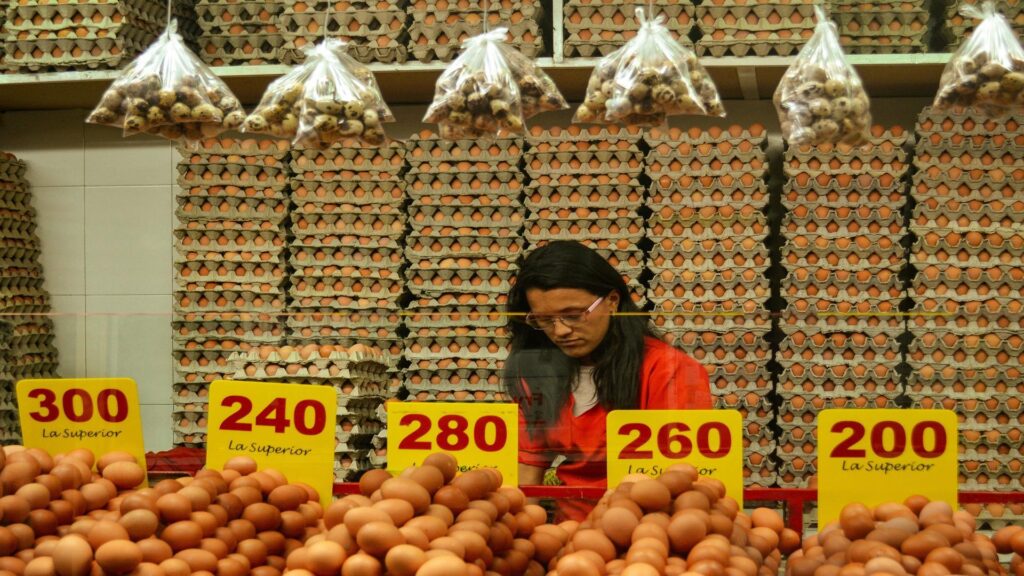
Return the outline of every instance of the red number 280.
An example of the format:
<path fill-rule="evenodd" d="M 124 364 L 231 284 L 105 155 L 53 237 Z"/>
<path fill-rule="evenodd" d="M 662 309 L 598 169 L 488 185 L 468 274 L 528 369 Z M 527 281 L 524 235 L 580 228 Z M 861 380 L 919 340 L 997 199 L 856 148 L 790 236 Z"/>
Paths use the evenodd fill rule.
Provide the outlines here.
<path fill-rule="evenodd" d="M 505 421 L 494 415 L 483 416 L 476 420 L 470 433 L 468 420 L 465 416 L 449 414 L 440 417 L 437 422 L 438 431 L 435 437 L 437 448 L 448 451 L 458 451 L 466 449 L 471 442 L 483 452 L 496 452 L 504 448 L 507 441 L 508 433 Z M 427 436 L 431 432 L 432 420 L 424 414 L 405 414 L 399 421 L 400 426 L 413 426 L 413 430 L 399 442 L 399 449 L 408 450 L 433 450 L 433 444 Z M 493 427 L 493 440 L 488 440 L 488 429 Z"/>

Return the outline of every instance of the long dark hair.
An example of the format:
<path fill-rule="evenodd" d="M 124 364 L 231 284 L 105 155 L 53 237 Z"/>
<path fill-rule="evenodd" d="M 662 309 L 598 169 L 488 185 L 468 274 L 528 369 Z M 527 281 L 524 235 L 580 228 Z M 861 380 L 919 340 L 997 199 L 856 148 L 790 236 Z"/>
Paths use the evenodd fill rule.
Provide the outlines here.
<path fill-rule="evenodd" d="M 617 291 L 619 298 L 619 312 L 635 312 L 639 310 L 632 300 L 627 286 L 618 272 L 597 252 L 575 241 L 554 241 L 534 251 L 520 263 L 520 269 L 514 286 L 509 293 L 508 304 L 511 344 L 503 375 L 503 384 L 506 391 L 520 406 L 533 434 L 540 433 L 544 426 L 553 426 L 558 420 L 579 370 L 579 361 L 562 353 L 543 331 L 535 330 L 522 322 L 523 315 L 531 311 L 525 293 L 530 289 L 574 288 L 587 291 L 597 298 Z M 639 408 L 639 375 L 644 352 L 644 335 L 654 335 L 645 316 L 633 314 L 611 316 L 606 336 L 593 352 L 594 368 L 593 376 L 599 404 L 608 410 Z M 524 379 L 529 387 L 528 393 L 523 387 Z"/>

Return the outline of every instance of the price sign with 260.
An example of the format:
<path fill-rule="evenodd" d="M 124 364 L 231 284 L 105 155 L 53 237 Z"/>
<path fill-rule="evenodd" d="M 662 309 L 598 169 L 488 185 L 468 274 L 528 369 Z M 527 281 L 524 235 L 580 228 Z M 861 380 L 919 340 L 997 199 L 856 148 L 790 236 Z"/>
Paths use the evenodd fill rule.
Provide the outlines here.
<path fill-rule="evenodd" d="M 741 496 L 742 484 L 742 443 L 741 416 L 738 412 L 722 410 L 622 410 L 610 412 L 607 418 L 608 474 L 609 487 L 613 487 L 629 474 L 639 473 L 658 477 L 672 464 L 684 462 L 695 466 L 702 475 L 716 478 L 725 483 L 729 494 Z"/>
<path fill-rule="evenodd" d="M 449 453 L 456 457 L 463 471 L 478 467 L 492 467 L 500 470 L 507 485 L 516 485 L 518 472 L 518 408 L 513 404 L 389 402 L 387 406 L 389 446 L 388 467 L 395 474 L 411 465 L 415 465 L 432 452 L 440 451 Z"/>
<path fill-rule="evenodd" d="M 822 411 L 818 417 L 818 432 L 819 516 L 823 522 L 835 519 L 847 503 L 857 501 L 871 506 L 887 501 L 900 501 L 913 494 L 922 494 L 934 500 L 944 500 L 955 505 L 957 492 L 957 422 L 955 412 L 940 410 L 863 409 L 834 409 Z"/>

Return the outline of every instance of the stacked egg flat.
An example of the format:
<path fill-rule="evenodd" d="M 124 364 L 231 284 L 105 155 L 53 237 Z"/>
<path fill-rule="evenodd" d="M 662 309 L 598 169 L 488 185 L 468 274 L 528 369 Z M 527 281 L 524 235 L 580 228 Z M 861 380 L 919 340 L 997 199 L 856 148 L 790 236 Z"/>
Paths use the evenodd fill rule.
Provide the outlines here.
<path fill-rule="evenodd" d="M 0 442 L 7 444 L 14 444 L 21 441 L 20 422 L 16 397 L 16 381 L 10 370 L 11 359 L 10 352 L 11 325 L 5 321 L 0 321 Z"/>
<path fill-rule="evenodd" d="M 869 146 L 807 149 L 789 148 L 785 154 L 783 203 L 788 211 L 782 222 L 782 263 L 787 272 L 780 288 L 787 303 L 780 322 L 784 335 L 776 359 L 782 367 L 778 392 L 781 402 L 778 412 L 780 473 L 781 486 L 795 486 L 815 471 L 816 412 L 826 408 L 893 407 L 893 401 L 902 392 L 897 367 L 901 360 L 899 337 L 905 330 L 899 307 L 906 293 L 899 275 L 904 265 L 905 248 L 900 243 L 905 233 L 902 210 L 907 198 L 908 136 L 899 126 L 887 131 L 876 127 Z"/>
<path fill-rule="evenodd" d="M 35 234 L 36 214 L 31 205 L 30 185 L 24 177 L 26 165 L 12 155 L 0 152 L 0 313 L 5 316 L 1 319 L 10 325 L 9 354 L 8 371 L 16 381 L 25 378 L 55 377 L 58 366 L 58 354 L 54 344 L 54 325 L 48 315 L 51 311 L 49 294 L 44 287 L 43 269 L 39 262 L 41 246 Z"/>
<path fill-rule="evenodd" d="M 6 3 L 5 44 L 5 67 L 13 71 L 28 72 L 80 69 L 114 69 L 130 61 L 148 47 L 164 29 L 166 24 L 166 3 L 149 0 L 111 0 L 107 2 L 55 2 L 47 0 L 23 0 Z M 199 32 L 192 3 L 188 0 L 173 0 L 174 15 L 179 25 L 179 31 L 188 42 L 194 40 Z"/>
<path fill-rule="evenodd" d="M 961 481 L 966 489 L 1021 490 L 1024 447 L 1020 430 L 1024 417 L 1021 396 L 1024 390 L 1024 171 L 1022 115 L 989 120 L 963 112 L 942 113 L 926 109 L 919 118 L 913 194 L 916 204 L 910 230 L 917 236 L 910 259 L 917 272 L 911 288 L 915 314 L 910 318 L 911 341 L 907 358 L 912 368 L 907 392 L 917 407 L 954 409 L 960 417 Z"/>
<path fill-rule="evenodd" d="M 379 62 L 386 63 L 405 62 L 407 57 L 406 43 L 408 36 L 406 6 L 408 0 L 280 0 L 283 6 L 279 22 L 284 39 L 283 58 L 289 62 L 298 62 L 304 59 L 303 49 L 321 41 L 325 34 L 325 20 L 329 37 L 343 39 L 347 44 L 347 53 L 357 60 L 364 63 Z"/>
<path fill-rule="evenodd" d="M 199 54 L 207 64 L 215 65 L 276 63 L 281 61 L 279 52 L 284 41 L 278 26 L 282 5 L 278 0 L 197 0 L 196 5 L 197 19 L 203 33 L 198 40 Z"/>
<path fill-rule="evenodd" d="M 409 331 L 404 357 L 410 362 L 404 383 L 412 398 L 419 400 L 501 400 L 500 372 L 507 353 L 506 319 L 502 314 L 515 269 L 514 262 L 524 249 L 522 230 L 526 214 L 521 199 L 524 177 L 519 168 L 524 143 L 519 139 L 498 139 L 488 143 L 443 140 L 427 130 L 409 140 L 407 158 L 411 170 L 406 174 L 411 231 L 406 240 L 407 286 L 413 297 L 404 323 Z"/>
<path fill-rule="evenodd" d="M 929 21 L 931 0 L 883 0 L 867 3 L 860 0 L 830 0 L 832 16 L 838 27 L 841 43 L 849 53 L 922 53 L 927 51 L 930 34 Z"/>
<path fill-rule="evenodd" d="M 506 38 L 511 45 L 528 57 L 540 56 L 544 50 L 543 30 L 541 24 L 544 14 L 541 0 L 490 0 L 485 3 L 474 0 L 413 0 L 408 4 L 409 24 L 409 51 L 415 59 L 422 62 L 441 61 L 450 61 L 458 55 L 463 41 L 484 31 L 485 7 L 487 20 L 491 28 L 508 27 Z"/>
<path fill-rule="evenodd" d="M 401 173 L 404 163 L 404 149 L 398 145 L 381 148 L 344 146 L 323 150 L 299 150 L 294 152 L 292 162 L 292 245 L 288 312 L 289 341 L 296 344 L 320 343 L 343 344 L 362 343 L 385 348 L 393 357 L 401 354 L 401 340 L 399 335 L 401 300 L 405 284 L 402 274 L 403 258 L 401 240 L 406 233 L 405 186 Z"/>
<path fill-rule="evenodd" d="M 648 136 L 647 174 L 653 183 L 646 203 L 651 212 L 648 222 L 648 238 L 654 243 L 646 265 L 653 275 L 646 294 L 654 307 L 654 322 L 674 344 L 699 361 L 708 370 L 716 409 L 737 409 L 744 414 L 747 483 L 766 487 L 774 483 L 774 468 L 770 458 L 776 446 L 767 425 L 774 419 L 767 396 L 772 386 L 767 366 L 771 352 L 766 336 L 772 326 L 766 306 L 770 293 L 768 248 L 765 243 L 769 230 L 764 208 L 768 205 L 766 135 L 763 126 L 684 131 L 676 129 Z"/>
<path fill-rule="evenodd" d="M 638 244 L 643 240 L 645 231 L 644 221 L 637 211 L 643 202 L 643 187 L 639 180 L 643 173 L 643 152 L 639 149 L 640 132 L 616 126 L 605 127 L 573 125 L 567 128 L 532 128 L 525 157 L 526 171 L 531 177 L 525 202 L 530 213 L 524 234 L 532 249 L 554 240 L 575 240 L 587 245 L 601 253 L 623 276 L 631 290 L 634 301 L 643 306 L 644 290 L 639 280 L 644 268 L 644 255 Z"/>
<path fill-rule="evenodd" d="M 948 42 L 948 51 L 953 52 L 965 41 L 969 38 L 979 21 L 962 15 L 959 10 L 965 4 L 980 4 L 980 0 L 963 0 L 959 2 L 951 2 L 945 5 L 945 38 Z M 1020 0 L 1004 0 L 997 3 L 998 11 L 1003 14 L 1012 27 L 1016 37 L 1020 38 L 1024 32 L 1024 3 Z"/>
<path fill-rule="evenodd" d="M 286 221 L 288 214 L 288 143 L 284 141 L 224 138 L 204 141 L 198 150 L 181 150 L 177 194 L 173 326 L 175 444 L 196 446 L 205 442 L 206 407 L 209 382 L 230 377 L 229 356 L 257 345 L 279 342 L 283 332 L 280 316 L 285 307 Z"/>
<path fill-rule="evenodd" d="M 693 27 L 694 7 L 690 1 L 658 0 L 652 2 L 629 0 L 568 0 L 563 6 L 565 36 L 564 49 L 566 57 L 594 57 L 607 55 L 620 47 L 634 37 L 639 29 L 640 23 L 635 14 L 637 8 L 646 9 L 653 5 L 654 16 L 664 16 L 668 27 L 680 42 L 687 45 L 693 45 L 688 36 Z"/>
<path fill-rule="evenodd" d="M 339 482 L 352 481 L 362 470 L 383 466 L 387 454 L 373 446 L 373 439 L 383 431 L 384 401 L 394 396 L 388 371 L 394 362 L 378 348 L 357 344 L 350 346 L 306 344 L 301 346 L 261 346 L 231 356 L 234 379 L 284 383 L 333 386 L 339 395 L 336 416 L 335 480 Z"/>
<path fill-rule="evenodd" d="M 795 54 L 804 43 L 812 36 L 815 23 L 813 4 L 810 0 L 752 0 L 709 0 L 696 6 L 696 22 L 704 36 L 696 42 L 698 54 L 702 56 L 766 56 L 773 55 L 786 56 Z"/>

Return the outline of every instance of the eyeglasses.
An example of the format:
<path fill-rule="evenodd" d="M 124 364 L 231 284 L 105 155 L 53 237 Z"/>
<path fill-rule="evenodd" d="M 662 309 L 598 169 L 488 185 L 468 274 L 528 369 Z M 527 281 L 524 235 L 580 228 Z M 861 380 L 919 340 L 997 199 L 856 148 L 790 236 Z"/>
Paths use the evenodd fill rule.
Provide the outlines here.
<path fill-rule="evenodd" d="M 602 296 L 593 302 L 584 312 L 561 315 L 546 315 L 542 316 L 533 314 L 529 314 L 525 317 L 524 322 L 535 330 L 549 330 L 554 327 L 556 321 L 561 323 L 568 328 L 574 328 L 583 324 L 594 310 L 604 301 L 607 296 Z"/>

